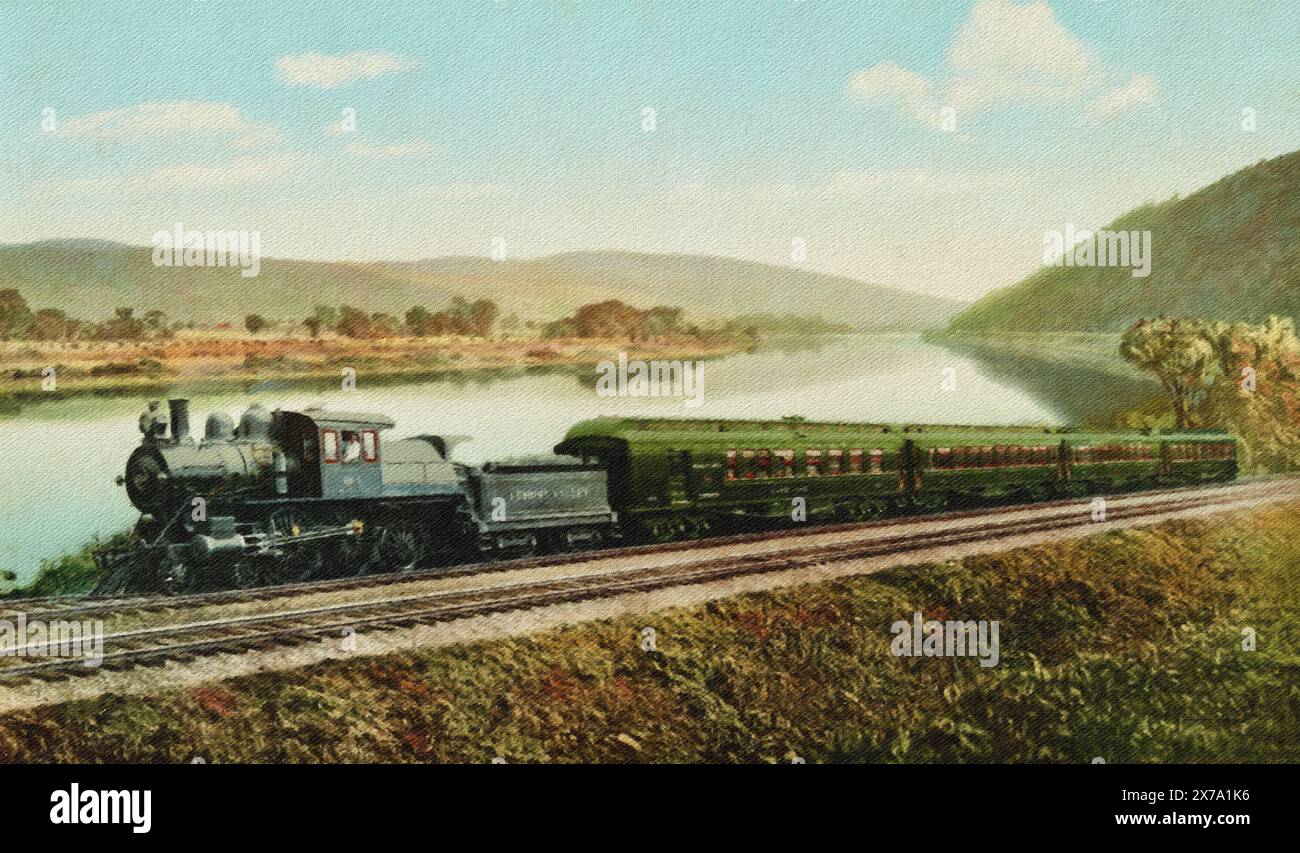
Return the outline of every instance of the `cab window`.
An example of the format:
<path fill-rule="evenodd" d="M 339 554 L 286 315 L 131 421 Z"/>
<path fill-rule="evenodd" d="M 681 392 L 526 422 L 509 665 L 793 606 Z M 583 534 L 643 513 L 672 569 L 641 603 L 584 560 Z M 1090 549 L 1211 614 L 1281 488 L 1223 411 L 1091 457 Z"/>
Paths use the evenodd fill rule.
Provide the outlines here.
<path fill-rule="evenodd" d="M 356 432 L 344 430 L 340 435 L 341 446 L 340 458 L 343 464 L 352 464 L 361 462 L 362 449 L 360 436 Z"/>
<path fill-rule="evenodd" d="M 334 464 L 339 462 L 339 437 L 337 432 L 332 429 L 324 429 L 321 434 L 321 440 L 322 458 L 325 463 L 330 464 Z"/>

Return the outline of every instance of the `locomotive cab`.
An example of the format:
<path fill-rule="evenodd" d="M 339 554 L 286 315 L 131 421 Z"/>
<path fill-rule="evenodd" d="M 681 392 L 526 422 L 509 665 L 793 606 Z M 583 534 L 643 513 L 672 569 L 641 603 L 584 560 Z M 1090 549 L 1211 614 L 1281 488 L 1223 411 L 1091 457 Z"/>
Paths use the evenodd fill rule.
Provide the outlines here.
<path fill-rule="evenodd" d="M 291 447 L 302 462 L 297 483 L 301 493 L 332 499 L 379 495 L 383 491 L 384 482 L 379 433 L 394 426 L 394 421 L 377 415 L 309 409 L 301 413 L 280 412 L 286 436 L 280 441 L 283 447 Z"/>

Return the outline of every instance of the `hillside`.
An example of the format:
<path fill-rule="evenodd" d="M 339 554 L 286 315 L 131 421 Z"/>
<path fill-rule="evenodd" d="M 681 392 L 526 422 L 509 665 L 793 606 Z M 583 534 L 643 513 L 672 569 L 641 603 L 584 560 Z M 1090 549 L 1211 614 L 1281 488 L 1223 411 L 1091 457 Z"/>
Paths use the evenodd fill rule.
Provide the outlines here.
<path fill-rule="evenodd" d="M 678 255 L 590 252 L 496 262 L 486 258 L 450 257 L 407 263 L 334 263 L 264 258 L 257 278 L 245 279 L 235 269 L 212 267 L 154 267 L 150 248 L 87 240 L 57 240 L 0 247 L 0 288 L 17 288 L 32 307 L 56 307 L 82 319 L 102 319 L 118 306 L 163 310 L 170 318 L 204 323 L 237 322 L 252 311 L 277 319 L 305 318 L 314 304 L 352 304 L 365 309 L 399 314 L 417 303 L 432 309 L 442 308 L 455 296 L 489 298 L 525 319 L 553 319 L 583 304 L 616 298 L 643 309 L 660 303 L 684 307 L 692 320 L 724 319 L 753 312 L 818 316 L 864 328 L 914 329 L 940 327 L 963 307 L 962 303 L 871 285 L 853 279 L 726 258 Z"/>
<path fill-rule="evenodd" d="M 1021 282 L 987 295 L 951 321 L 949 331 L 967 333 L 1022 331 L 1120 332 L 1137 319 L 1162 315 L 1194 315 L 1229 321 L 1261 322 L 1271 314 L 1300 317 L 1300 155 L 1298 151 L 1240 170 L 1189 196 L 1135 209 L 1104 227 L 1114 230 L 1149 230 L 1152 235 L 1152 263 L 1149 277 L 1133 277 L 1129 268 L 1044 267 Z"/>

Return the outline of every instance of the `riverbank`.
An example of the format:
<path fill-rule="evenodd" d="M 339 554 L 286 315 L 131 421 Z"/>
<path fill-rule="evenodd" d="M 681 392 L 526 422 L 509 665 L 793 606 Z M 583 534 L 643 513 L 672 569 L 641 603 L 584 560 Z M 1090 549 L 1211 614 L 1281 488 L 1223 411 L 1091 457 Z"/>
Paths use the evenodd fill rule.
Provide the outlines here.
<path fill-rule="evenodd" d="M 302 761 L 719 762 L 1091 762 L 1292 762 L 1300 760 L 1300 689 L 1297 685 L 1300 641 L 1300 502 L 861 577 L 715 601 L 706 605 L 574 626 L 524 637 L 326 664 L 277 675 L 241 678 L 152 697 L 113 696 L 0 717 L 0 759 L 11 761 Z M 999 665 L 981 668 L 978 657 L 895 657 L 890 626 L 916 612 L 928 619 L 998 620 Z M 641 649 L 645 626 L 655 628 L 656 651 Z"/>
<path fill-rule="evenodd" d="M 194 394 L 246 389 L 267 383 L 283 383 L 287 386 L 341 382 L 345 368 L 354 371 L 357 383 L 397 383 L 457 374 L 550 366 L 588 366 L 626 351 L 630 358 L 708 359 L 743 351 L 745 344 L 683 336 L 650 342 L 597 338 L 482 338 L 455 336 L 354 339 L 336 336 L 313 338 L 303 336 L 261 337 L 221 332 L 185 332 L 172 339 L 131 342 L 0 342 L 0 405 L 30 403 L 95 394 L 176 392 Z"/>

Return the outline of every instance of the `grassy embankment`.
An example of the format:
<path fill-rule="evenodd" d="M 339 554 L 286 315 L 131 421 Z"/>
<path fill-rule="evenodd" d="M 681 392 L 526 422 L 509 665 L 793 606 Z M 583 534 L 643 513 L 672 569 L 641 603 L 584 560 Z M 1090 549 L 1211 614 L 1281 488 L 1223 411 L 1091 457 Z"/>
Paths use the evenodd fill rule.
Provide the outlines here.
<path fill-rule="evenodd" d="M 0 598 L 11 599 L 85 594 L 90 592 L 101 579 L 101 573 L 93 560 L 93 551 L 103 548 L 125 547 L 130 541 L 131 531 L 123 531 L 101 541 L 90 542 L 77 550 L 55 557 L 43 559 L 34 577 L 23 586 L 10 586 L 13 580 L 13 573 L 8 571 L 0 582 Z"/>
<path fill-rule="evenodd" d="M 132 342 L 0 342 L 0 400 L 32 401 L 90 393 L 134 392 L 155 393 L 182 386 L 187 392 L 242 387 L 261 382 L 338 382 L 344 367 L 355 369 L 361 381 L 406 381 L 455 372 L 560 365 L 590 365 L 624 351 L 632 358 L 709 358 L 736 351 L 742 344 L 688 337 L 651 343 L 598 339 L 490 339 L 458 336 L 410 337 L 356 340 L 335 336 L 314 339 L 304 336 L 260 337 L 233 332 L 183 332 L 173 339 Z M 56 387 L 53 393 L 42 390 L 43 370 L 55 367 Z"/>
<path fill-rule="evenodd" d="M 239 679 L 147 698 L 115 696 L 0 717 L 0 759 L 183 762 L 200 755 L 210 761 L 528 761 L 774 761 L 963 761 L 1137 762 L 1300 761 L 1300 539 L 1299 502 L 1279 506 L 891 572 L 555 630 L 526 637 L 327 664 L 287 673 Z M 982 669 L 975 658 L 898 658 L 891 655 L 889 626 L 916 610 L 934 619 L 995 619 L 1001 622 L 1001 664 Z M 638 632 L 647 624 L 657 631 L 658 652 L 642 652 Z M 1257 631 L 1257 651 L 1243 651 L 1243 628 Z"/>

